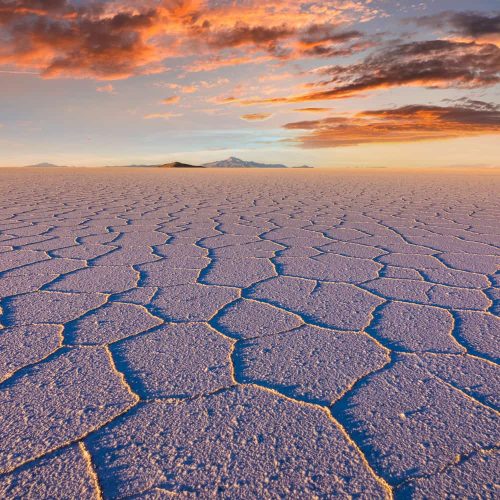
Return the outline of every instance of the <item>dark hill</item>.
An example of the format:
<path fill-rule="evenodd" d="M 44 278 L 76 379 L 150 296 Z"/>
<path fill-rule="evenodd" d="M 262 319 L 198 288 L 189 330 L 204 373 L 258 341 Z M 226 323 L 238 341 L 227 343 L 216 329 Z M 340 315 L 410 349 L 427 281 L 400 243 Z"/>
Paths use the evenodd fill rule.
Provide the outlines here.
<path fill-rule="evenodd" d="M 187 164 L 180 162 L 170 162 L 172 163 L 162 164 L 164 165 L 159 165 L 158 168 L 166 168 L 170 169 L 175 168 L 204 168 L 206 167 L 195 165 Z"/>

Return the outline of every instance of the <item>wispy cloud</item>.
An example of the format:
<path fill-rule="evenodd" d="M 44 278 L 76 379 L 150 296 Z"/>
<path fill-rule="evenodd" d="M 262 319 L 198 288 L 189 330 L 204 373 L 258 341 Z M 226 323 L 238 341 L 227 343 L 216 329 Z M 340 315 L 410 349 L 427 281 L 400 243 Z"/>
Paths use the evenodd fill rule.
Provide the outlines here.
<path fill-rule="evenodd" d="M 170 120 L 170 119 L 182 116 L 182 114 L 180 113 L 167 112 L 163 113 L 156 113 L 146 114 L 143 119 L 150 120 L 155 119 L 166 120 Z"/>
<path fill-rule="evenodd" d="M 162 104 L 169 105 L 178 103 L 180 100 L 180 96 L 175 95 L 162 99 L 161 102 Z"/>
<path fill-rule="evenodd" d="M 308 131 L 296 139 L 298 144 L 306 148 L 336 147 L 375 143 L 410 142 L 492 134 L 500 134 L 500 106 L 480 101 L 463 100 L 450 106 L 410 105 L 397 108 L 373 110 L 360 112 L 351 116 L 337 115 L 318 120 L 295 122 L 286 124 L 285 129 Z"/>
<path fill-rule="evenodd" d="M 249 121 L 263 121 L 268 119 L 272 117 L 273 115 L 269 113 L 255 113 L 251 114 L 245 114 L 240 117 L 242 120 Z"/>
<path fill-rule="evenodd" d="M 361 62 L 345 66 L 322 67 L 317 73 L 325 78 L 314 84 L 311 92 L 288 97 L 281 97 L 238 100 L 242 104 L 250 105 L 259 104 L 277 104 L 339 99 L 357 96 L 370 91 L 405 86 L 418 86 L 430 88 L 475 88 L 492 86 L 500 82 L 500 48 L 493 44 L 464 43 L 445 40 L 433 40 L 407 43 L 384 49 L 369 56 Z"/>
<path fill-rule="evenodd" d="M 299 112 L 303 112 L 320 113 L 327 112 L 331 111 L 331 108 L 321 107 L 307 107 L 303 108 L 297 108 L 293 110 Z"/>
<path fill-rule="evenodd" d="M 461 12 L 454 12 L 448 11 L 434 15 L 417 18 L 412 20 L 420 26 L 429 27 L 439 30 L 448 30 L 452 35 L 471 39 L 475 40 L 500 42 L 500 16 L 499 12 L 493 13 L 475 12 L 471 11 Z"/>
<path fill-rule="evenodd" d="M 113 85 L 111 84 L 105 84 L 107 85 L 98 86 L 96 89 L 96 91 L 101 93 L 116 94 L 116 91 Z"/>

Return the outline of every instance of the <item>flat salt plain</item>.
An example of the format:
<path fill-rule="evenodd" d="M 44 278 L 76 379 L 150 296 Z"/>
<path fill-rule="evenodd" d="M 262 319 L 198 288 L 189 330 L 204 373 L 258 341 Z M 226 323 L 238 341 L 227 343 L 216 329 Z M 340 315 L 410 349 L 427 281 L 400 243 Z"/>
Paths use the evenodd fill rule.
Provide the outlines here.
<path fill-rule="evenodd" d="M 499 354 L 500 174 L 493 170 L 293 170 L 285 171 L 101 169 L 0 169 L 0 498 L 165 498 L 171 496 L 237 498 L 445 498 L 498 498 L 499 467 Z"/>

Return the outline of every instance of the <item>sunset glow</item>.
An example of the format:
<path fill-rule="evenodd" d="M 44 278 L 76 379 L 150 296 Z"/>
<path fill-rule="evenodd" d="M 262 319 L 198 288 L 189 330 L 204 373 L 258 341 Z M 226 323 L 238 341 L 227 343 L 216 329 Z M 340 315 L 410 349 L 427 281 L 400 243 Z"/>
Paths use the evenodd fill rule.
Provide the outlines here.
<path fill-rule="evenodd" d="M 319 167 L 342 166 L 500 166 L 500 113 L 498 92 L 500 79 L 500 17 L 496 0 L 478 0 L 471 11 L 470 2 L 441 0 L 415 3 L 386 0 L 335 0 L 319 2 L 260 0 L 158 0 L 154 1 L 4 0 L 0 2 L 0 137 L 1 166 L 16 166 L 45 161 L 61 164 L 88 166 L 179 161 L 203 163 L 234 155 L 251 160 L 299 165 L 305 163 Z"/>

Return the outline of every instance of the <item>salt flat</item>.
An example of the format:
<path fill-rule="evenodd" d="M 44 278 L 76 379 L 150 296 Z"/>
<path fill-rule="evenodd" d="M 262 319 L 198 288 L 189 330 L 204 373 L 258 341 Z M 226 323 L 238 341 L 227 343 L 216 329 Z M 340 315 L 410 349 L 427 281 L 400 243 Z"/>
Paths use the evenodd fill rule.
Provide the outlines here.
<path fill-rule="evenodd" d="M 499 476 L 499 352 L 500 176 L 495 170 L 388 170 L 170 171 L 138 169 L 0 169 L 0 497 L 5 498 L 163 498 L 172 495 L 231 498 L 298 497 L 423 498 L 494 498 Z"/>

